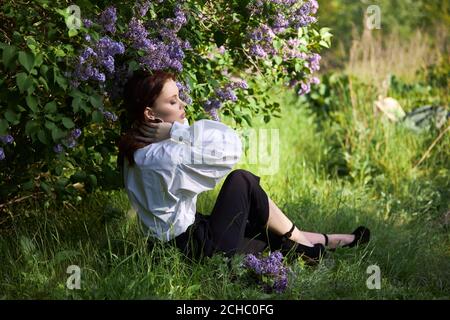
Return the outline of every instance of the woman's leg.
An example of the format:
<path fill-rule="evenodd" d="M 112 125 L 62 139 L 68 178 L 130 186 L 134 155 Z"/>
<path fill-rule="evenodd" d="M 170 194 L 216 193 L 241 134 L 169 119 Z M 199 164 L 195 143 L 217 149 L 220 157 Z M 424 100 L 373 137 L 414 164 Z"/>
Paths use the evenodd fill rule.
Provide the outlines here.
<path fill-rule="evenodd" d="M 209 223 L 217 250 L 222 251 L 229 255 L 235 254 L 245 237 L 252 237 L 267 242 L 273 251 L 280 248 L 282 241 L 281 236 L 290 230 L 292 226 L 292 222 L 276 205 L 267 195 L 259 183 L 259 177 L 248 171 L 242 169 L 238 169 L 231 172 L 226 178 L 220 191 L 214 207 L 209 218 Z M 315 238 L 311 240 L 306 235 L 316 235 L 310 233 L 306 234 L 295 227 L 290 239 L 301 244 L 312 248 L 315 240 Z"/>
<path fill-rule="evenodd" d="M 209 218 L 209 225 L 212 232 L 216 250 L 224 252 L 228 255 L 232 255 L 238 252 L 245 238 L 252 238 L 253 234 L 253 230 L 261 231 L 267 223 L 269 214 L 268 199 L 267 195 L 259 184 L 259 177 L 248 171 L 242 169 L 232 170 L 226 178 L 222 186 L 211 214 Z"/>
<path fill-rule="evenodd" d="M 269 197 L 269 213 L 268 228 L 276 234 L 281 235 L 285 233 L 292 227 L 292 223 L 289 219 L 277 206 Z M 302 231 L 295 227 L 295 228 L 290 239 L 304 245 L 308 246 L 312 246 L 317 243 L 325 244 L 325 236 L 321 233 L 314 233 L 310 232 Z M 328 247 L 333 248 L 351 243 L 354 239 L 355 236 L 352 234 L 328 234 Z"/>
<path fill-rule="evenodd" d="M 267 225 L 270 231 L 271 231 L 277 235 L 281 236 L 287 232 L 291 229 L 293 223 L 276 205 L 269 197 L 269 217 Z M 296 226 L 289 239 L 309 247 L 313 247 L 314 243 L 310 242 L 310 241 Z"/>

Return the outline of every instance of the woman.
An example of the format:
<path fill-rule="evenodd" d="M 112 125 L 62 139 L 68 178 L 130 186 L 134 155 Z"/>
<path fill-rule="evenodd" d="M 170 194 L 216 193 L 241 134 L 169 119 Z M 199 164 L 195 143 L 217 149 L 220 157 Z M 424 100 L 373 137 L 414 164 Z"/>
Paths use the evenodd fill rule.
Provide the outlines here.
<path fill-rule="evenodd" d="M 325 246 L 332 248 L 343 246 L 351 247 L 369 240 L 369 230 L 361 226 L 352 234 L 325 234 L 300 231 L 269 197 L 260 185 L 260 177 L 244 169 L 231 170 L 241 157 L 242 147 L 240 138 L 234 131 L 222 123 L 210 120 L 199 120 L 189 127 L 184 110 L 186 103 L 180 100 L 175 75 L 158 70 L 152 74 L 145 72 L 138 72 L 129 80 L 125 88 L 124 99 L 126 114 L 135 125 L 121 139 L 119 146 L 119 161 L 123 162 L 124 185 L 131 203 L 151 239 L 158 239 L 176 246 L 188 257 L 196 259 L 222 252 L 229 257 L 237 253 L 259 252 L 269 246 L 270 250 L 279 250 L 284 254 L 291 253 L 300 255 L 310 262 L 317 262 L 325 252 Z M 214 188 L 228 173 L 209 217 L 196 210 L 197 194 Z"/>

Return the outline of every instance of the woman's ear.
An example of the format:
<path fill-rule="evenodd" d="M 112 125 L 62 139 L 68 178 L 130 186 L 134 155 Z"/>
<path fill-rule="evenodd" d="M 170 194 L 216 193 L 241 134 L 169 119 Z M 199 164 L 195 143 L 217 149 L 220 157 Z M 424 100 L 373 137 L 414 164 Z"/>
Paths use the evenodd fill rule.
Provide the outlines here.
<path fill-rule="evenodd" d="M 146 121 L 153 121 L 155 120 L 155 116 L 153 110 L 151 108 L 147 107 L 144 111 L 144 117 Z"/>

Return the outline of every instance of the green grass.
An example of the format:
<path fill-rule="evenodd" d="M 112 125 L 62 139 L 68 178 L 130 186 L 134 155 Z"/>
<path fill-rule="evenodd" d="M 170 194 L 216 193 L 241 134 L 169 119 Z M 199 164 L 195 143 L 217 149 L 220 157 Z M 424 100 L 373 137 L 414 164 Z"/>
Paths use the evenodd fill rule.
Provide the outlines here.
<path fill-rule="evenodd" d="M 229 269 L 225 260 L 220 254 L 201 263 L 188 263 L 176 249 L 160 246 L 148 251 L 124 192 L 98 193 L 85 197 L 79 205 L 45 208 L 37 203 L 28 202 L 16 207 L 8 225 L 2 227 L 0 242 L 0 298 L 5 299 L 291 299 L 450 299 L 450 243 L 448 228 L 442 217 L 450 210 L 450 134 L 446 135 L 431 152 L 431 156 L 418 167 L 414 167 L 436 137 L 436 131 L 417 134 L 374 118 L 371 111 L 374 94 L 355 86 L 353 104 L 348 94 L 341 97 L 342 108 L 327 119 L 321 118 L 287 92 L 283 100 L 283 117 L 264 125 L 261 120 L 255 127 L 279 129 L 279 169 L 274 175 L 261 175 L 261 184 L 278 206 L 303 230 L 325 232 L 350 232 L 361 223 L 371 228 L 373 236 L 369 245 L 356 249 L 341 249 L 329 254 L 318 267 L 307 267 L 299 263 L 291 265 L 295 277 L 290 278 L 289 288 L 284 294 L 266 294 L 256 285 L 240 281 L 238 266 L 241 256 L 233 258 L 233 268 Z M 67 267 L 73 264 L 81 267 L 81 290 L 66 290 Z M 379 265 L 381 272 L 381 290 L 368 290 L 366 268 L 371 265 Z M 210 213 L 221 184 L 216 189 L 199 196 L 198 211 Z M 260 174 L 260 167 L 243 160 L 237 167 Z"/>

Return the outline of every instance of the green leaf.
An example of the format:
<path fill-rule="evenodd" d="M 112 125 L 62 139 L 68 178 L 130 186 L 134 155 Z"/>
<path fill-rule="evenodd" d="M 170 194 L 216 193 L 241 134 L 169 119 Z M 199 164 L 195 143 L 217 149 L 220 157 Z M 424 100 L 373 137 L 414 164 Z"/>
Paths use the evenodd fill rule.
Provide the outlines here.
<path fill-rule="evenodd" d="M 34 113 L 37 113 L 38 111 L 38 101 L 36 97 L 29 95 L 26 98 L 26 100 L 27 104 Z"/>
<path fill-rule="evenodd" d="M 18 59 L 21 65 L 22 65 L 29 73 L 34 66 L 35 60 L 35 59 L 33 54 L 29 52 L 20 51 L 18 55 Z"/>
<path fill-rule="evenodd" d="M 24 93 L 26 91 L 33 85 L 32 80 L 27 74 L 22 72 L 16 75 L 16 82 L 19 88 L 20 92 L 20 93 Z"/>
<path fill-rule="evenodd" d="M 246 121 L 251 128 L 252 126 L 252 124 L 251 119 L 249 115 L 246 114 L 242 116 Z"/>
<path fill-rule="evenodd" d="M 2 59 L 5 66 L 5 67 L 10 68 L 13 66 L 13 61 L 17 52 L 16 48 L 13 46 L 5 46 L 3 49 Z"/>
<path fill-rule="evenodd" d="M 82 99 L 78 97 L 77 97 L 73 99 L 72 104 L 72 108 L 74 113 L 78 113 L 81 107 L 84 103 Z"/>
<path fill-rule="evenodd" d="M 330 46 L 326 41 L 322 40 L 319 42 L 319 46 L 320 44 L 321 46 L 326 48 L 330 48 Z"/>
<path fill-rule="evenodd" d="M 34 180 L 30 180 L 22 184 L 22 190 L 29 190 L 33 188 L 34 186 Z"/>
<path fill-rule="evenodd" d="M 68 129 L 70 129 L 74 127 L 75 125 L 71 119 L 66 117 L 64 117 L 63 119 L 62 117 L 62 122 L 64 126 Z"/>
<path fill-rule="evenodd" d="M 57 111 L 57 105 L 55 101 L 52 101 L 48 103 L 44 106 L 44 111 L 48 113 L 53 113 Z"/>
<path fill-rule="evenodd" d="M 91 95 L 89 98 L 89 100 L 94 107 L 98 109 L 101 109 L 99 108 L 103 107 L 103 101 L 101 96 L 99 95 Z"/>
<path fill-rule="evenodd" d="M 40 67 L 42 65 L 43 61 L 43 55 L 39 53 L 39 54 L 36 55 L 35 64 L 33 64 L 37 67 Z"/>
<path fill-rule="evenodd" d="M 49 68 L 48 66 L 44 64 L 45 65 L 41 65 L 40 70 L 41 75 L 44 77 L 45 77 L 48 75 L 46 74 Z"/>
<path fill-rule="evenodd" d="M 54 127 L 51 132 L 52 138 L 54 142 L 58 142 L 61 138 L 65 137 L 66 134 L 61 130 L 57 127 Z"/>
<path fill-rule="evenodd" d="M 73 37 L 77 35 L 78 33 L 77 29 L 75 29 L 71 28 L 73 29 L 69 29 L 68 33 L 69 37 Z"/>
<path fill-rule="evenodd" d="M 40 130 L 37 135 L 40 142 L 42 142 L 44 144 L 49 144 L 49 140 L 44 130 Z"/>
<path fill-rule="evenodd" d="M 277 65 L 281 64 L 283 60 L 282 59 L 280 56 L 275 55 L 273 58 L 275 62 Z"/>
<path fill-rule="evenodd" d="M 10 123 L 13 125 L 17 125 L 19 123 L 20 117 L 20 113 L 19 115 L 11 110 L 7 110 L 4 115 L 6 119 Z"/>
<path fill-rule="evenodd" d="M 54 79 L 55 83 L 57 83 L 62 89 L 66 90 L 67 86 L 67 80 L 62 76 L 57 68 L 53 68 L 54 72 Z"/>
<path fill-rule="evenodd" d="M 8 121 L 4 119 L 0 119 L 0 135 L 4 135 L 7 134 L 7 130 L 8 132 L 9 125 Z"/>
<path fill-rule="evenodd" d="M 47 120 L 45 123 L 45 127 L 50 130 L 54 130 L 52 129 L 56 128 L 56 126 L 54 122 L 50 121 Z"/>
<path fill-rule="evenodd" d="M 97 110 L 92 113 L 92 119 L 94 122 L 101 123 L 103 120 L 103 114 Z"/>
<path fill-rule="evenodd" d="M 92 187 L 96 187 L 97 185 L 97 179 L 95 175 L 91 174 L 88 177 L 89 180 L 88 180 L 91 186 Z"/>
<path fill-rule="evenodd" d="M 51 187 L 46 183 L 41 181 L 40 184 L 40 188 L 46 192 L 47 194 L 51 194 Z"/>
<path fill-rule="evenodd" d="M 39 122 L 35 120 L 28 120 L 25 127 L 25 132 L 28 136 L 33 137 L 34 135 L 40 128 Z"/>

